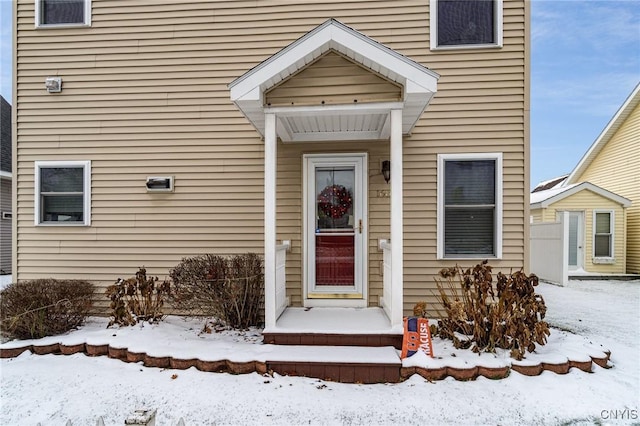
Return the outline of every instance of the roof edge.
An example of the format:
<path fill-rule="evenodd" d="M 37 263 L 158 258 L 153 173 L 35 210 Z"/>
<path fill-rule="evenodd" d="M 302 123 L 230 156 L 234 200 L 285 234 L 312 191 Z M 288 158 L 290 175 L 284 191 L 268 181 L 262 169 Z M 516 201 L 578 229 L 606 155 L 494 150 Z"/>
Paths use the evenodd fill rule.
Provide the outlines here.
<path fill-rule="evenodd" d="M 578 176 L 590 165 L 594 158 L 608 142 L 624 121 L 628 115 L 640 102 L 640 81 L 628 97 L 586 152 L 575 167 L 564 181 L 563 186 L 574 183 Z"/>
<path fill-rule="evenodd" d="M 530 208 L 532 209 L 549 207 L 553 203 L 560 201 L 583 190 L 589 190 L 594 193 L 608 199 L 621 205 L 622 207 L 627 208 L 631 206 L 632 202 L 628 199 L 610 191 L 588 182 L 580 182 L 582 183 L 573 184 L 564 188 L 564 190 L 539 201 L 535 203 L 530 203 Z M 541 194 L 545 191 L 541 191 L 536 194 Z"/>
<path fill-rule="evenodd" d="M 267 58 L 228 84 L 228 88 L 232 89 L 261 70 L 265 68 L 270 64 L 278 60 L 297 47 L 321 32 L 327 28 L 332 26 L 343 31 L 369 45 L 381 50 L 408 65 L 412 66 L 418 72 L 425 73 L 437 80 L 441 77 L 438 73 L 398 52 L 379 42 L 346 25 L 334 18 L 330 18 L 291 43 Z M 332 40 L 336 40 L 331 37 Z"/>

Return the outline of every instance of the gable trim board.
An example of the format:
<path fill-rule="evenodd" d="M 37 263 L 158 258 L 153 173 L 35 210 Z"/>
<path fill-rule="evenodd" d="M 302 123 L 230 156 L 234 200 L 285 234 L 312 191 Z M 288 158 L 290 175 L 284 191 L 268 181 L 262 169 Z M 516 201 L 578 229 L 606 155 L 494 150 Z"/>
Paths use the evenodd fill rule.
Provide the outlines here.
<path fill-rule="evenodd" d="M 569 185 L 574 183 L 583 173 L 597 156 L 607 143 L 620 128 L 636 107 L 640 102 L 640 82 L 628 97 L 591 146 L 572 171 L 562 185 Z"/>
<path fill-rule="evenodd" d="M 626 208 L 631 206 L 631 201 L 610 191 L 599 187 L 588 182 L 583 182 L 578 184 L 574 184 L 569 186 L 551 189 L 530 194 L 530 209 L 545 208 L 556 202 L 568 197 L 582 190 L 589 190 L 601 196 L 616 202 Z"/>
<path fill-rule="evenodd" d="M 279 114 L 278 136 L 284 141 L 309 140 L 310 136 L 308 131 L 299 136 L 290 130 L 294 125 L 287 125 L 286 121 L 299 113 L 325 117 L 325 122 L 331 123 L 333 118 L 344 114 L 366 116 L 388 112 L 392 109 L 402 108 L 402 133 L 406 135 L 410 133 L 437 90 L 437 82 L 440 76 L 436 73 L 334 19 L 329 19 L 297 40 L 273 55 L 229 84 L 231 100 L 264 138 L 265 134 L 264 112 L 268 110 Z M 345 105 L 338 110 L 336 106 L 319 105 L 305 108 L 295 107 L 289 108 L 283 107 L 273 108 L 265 104 L 265 92 L 308 66 L 330 51 L 335 51 L 370 70 L 403 87 L 402 100 L 397 103 L 374 103 Z M 379 124 L 374 132 L 359 132 L 343 127 L 327 132 L 314 131 L 311 140 L 387 139 L 389 129 L 388 118 Z"/>

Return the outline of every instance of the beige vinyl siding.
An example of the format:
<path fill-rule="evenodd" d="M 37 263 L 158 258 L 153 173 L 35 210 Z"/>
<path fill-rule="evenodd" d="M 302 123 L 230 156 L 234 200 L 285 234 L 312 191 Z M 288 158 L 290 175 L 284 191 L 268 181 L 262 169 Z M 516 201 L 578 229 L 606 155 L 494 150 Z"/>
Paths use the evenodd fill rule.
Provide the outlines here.
<path fill-rule="evenodd" d="M 265 105 L 277 106 L 347 104 L 354 103 L 396 101 L 402 100 L 402 89 L 396 84 L 377 75 L 337 53 L 333 51 L 329 51 L 302 71 L 276 86 L 265 94 Z"/>
<path fill-rule="evenodd" d="M 627 273 L 640 273 L 640 172 L 639 168 L 640 160 L 640 105 L 636 107 L 618 130 L 607 143 L 585 171 L 581 175 L 576 177 L 577 181 L 588 181 L 631 200 L 632 204 L 627 210 Z"/>
<path fill-rule="evenodd" d="M 427 1 L 309 1 L 169 1 L 147 3 L 93 0 L 91 28 L 34 29 L 33 0 L 17 0 L 17 170 L 17 273 L 20 279 L 54 276 L 90 279 L 104 286 L 142 266 L 163 278 L 182 257 L 202 253 L 263 252 L 263 143 L 253 127 L 229 100 L 228 83 L 329 18 L 334 18 L 441 74 L 437 95 L 404 144 L 405 309 L 408 313 L 419 299 L 435 303 L 433 278 L 441 268 L 457 262 L 436 260 L 436 158 L 439 153 L 502 152 L 504 156 L 504 180 L 503 259 L 490 261 L 496 272 L 521 269 L 528 258 L 528 241 L 525 234 L 528 221 L 528 105 L 525 1 L 504 1 L 504 48 L 429 51 L 429 13 Z M 92 225 L 88 227 L 33 227 L 33 163 L 38 160 L 92 160 Z M 300 249 L 301 203 L 299 170 L 302 150 L 318 150 L 320 146 L 280 145 L 278 179 L 278 238 L 295 240 L 287 267 L 290 298 L 300 303 Z M 376 188 L 387 184 L 370 178 L 370 304 L 377 304 L 380 254 L 374 247 L 377 237 L 388 236 L 388 200 L 374 198 Z M 341 150 L 370 152 L 370 174 L 388 149 L 388 142 L 340 143 Z M 175 194 L 148 194 L 144 188 L 145 177 L 175 175 Z M 42 85 L 45 77 L 56 75 L 63 78 L 63 93 L 47 94 Z"/>
<path fill-rule="evenodd" d="M 583 211 L 584 221 L 584 268 L 587 272 L 608 274 L 613 273 L 625 273 L 625 232 L 626 210 L 620 205 L 613 201 L 588 190 L 583 190 L 554 203 L 546 208 L 542 209 L 544 222 L 557 222 L 557 211 Z M 604 211 L 613 211 L 615 223 L 614 228 L 614 255 L 615 263 L 609 264 L 593 263 L 593 210 Z"/>

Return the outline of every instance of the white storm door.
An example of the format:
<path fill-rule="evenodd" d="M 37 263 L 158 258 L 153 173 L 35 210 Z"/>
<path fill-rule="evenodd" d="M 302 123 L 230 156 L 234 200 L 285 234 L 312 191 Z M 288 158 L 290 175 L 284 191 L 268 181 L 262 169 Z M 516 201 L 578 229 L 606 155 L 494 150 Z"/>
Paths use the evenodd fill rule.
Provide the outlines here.
<path fill-rule="evenodd" d="M 584 254 L 584 224 L 583 213 L 573 211 L 569 213 L 569 230 L 568 253 L 568 263 L 569 270 L 575 270 L 583 268 Z"/>
<path fill-rule="evenodd" d="M 304 155 L 305 188 L 304 192 L 305 218 L 305 299 L 364 299 L 366 295 L 366 267 L 367 263 L 366 240 L 367 207 L 366 192 L 367 184 L 366 173 L 367 154 L 330 154 L 314 155 Z"/>

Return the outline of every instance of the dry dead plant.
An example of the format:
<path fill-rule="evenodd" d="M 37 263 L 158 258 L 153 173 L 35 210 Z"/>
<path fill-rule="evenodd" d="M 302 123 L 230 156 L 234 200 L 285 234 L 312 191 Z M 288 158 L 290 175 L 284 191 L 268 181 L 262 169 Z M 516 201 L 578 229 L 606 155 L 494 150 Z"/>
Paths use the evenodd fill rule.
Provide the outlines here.
<path fill-rule="evenodd" d="M 263 304 L 263 288 L 264 278 L 262 260 L 256 253 L 248 253 L 231 257 L 209 254 L 185 258 L 170 272 L 174 287 L 172 302 L 177 309 L 186 311 L 192 314 L 214 317 L 227 326 L 239 329 L 245 329 L 259 324 L 261 311 Z"/>
<path fill-rule="evenodd" d="M 144 268 L 140 268 L 134 277 L 129 278 L 125 280 L 120 278 L 112 285 L 106 288 L 105 295 L 110 298 L 111 318 L 108 327 L 117 324 L 125 326 L 133 325 L 140 321 L 149 321 L 151 322 L 163 319 L 164 314 L 161 312 L 164 305 L 165 298 L 169 297 L 171 292 L 170 283 L 167 281 L 159 282 L 158 277 L 148 277 Z"/>
<path fill-rule="evenodd" d="M 546 306 L 543 298 L 534 292 L 534 287 L 538 285 L 538 278 L 533 274 L 527 276 L 523 271 L 517 271 L 508 275 L 498 272 L 495 293 L 493 286 L 492 268 L 486 260 L 472 268 L 464 270 L 458 266 L 441 269 L 440 274 L 441 279 L 436 279 L 440 301 L 445 310 L 436 332 L 440 337 L 452 340 L 456 348 L 470 348 L 475 352 L 495 352 L 496 347 L 510 350 L 510 356 L 519 360 L 523 358 L 526 351 L 533 352 L 537 344 L 544 345 L 550 333 L 548 325 L 543 319 L 546 313 Z"/>

